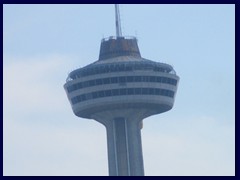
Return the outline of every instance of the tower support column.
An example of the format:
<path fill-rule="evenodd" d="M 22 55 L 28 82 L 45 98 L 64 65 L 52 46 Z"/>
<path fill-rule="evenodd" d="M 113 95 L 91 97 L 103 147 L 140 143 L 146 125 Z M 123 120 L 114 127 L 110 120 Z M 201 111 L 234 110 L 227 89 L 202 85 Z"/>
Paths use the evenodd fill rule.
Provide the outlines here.
<path fill-rule="evenodd" d="M 130 119 L 123 117 L 117 117 L 112 120 L 105 121 L 104 125 L 105 125 L 107 132 L 108 155 L 109 171 L 109 176 L 144 176 L 143 155 L 142 155 L 141 132 L 140 124 L 141 120 L 134 119 Z"/>

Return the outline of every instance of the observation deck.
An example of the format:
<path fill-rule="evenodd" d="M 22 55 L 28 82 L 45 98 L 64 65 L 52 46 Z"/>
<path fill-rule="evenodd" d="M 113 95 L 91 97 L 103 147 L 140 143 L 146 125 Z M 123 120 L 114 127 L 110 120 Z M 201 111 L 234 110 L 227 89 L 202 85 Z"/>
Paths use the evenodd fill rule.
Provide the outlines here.
<path fill-rule="evenodd" d="M 95 113 L 118 110 L 126 110 L 130 108 L 137 109 L 145 109 L 146 112 L 144 118 L 151 115 L 161 113 L 170 110 L 173 106 L 179 78 L 171 65 L 152 61 L 141 57 L 136 38 L 134 37 L 111 37 L 102 40 L 100 50 L 99 59 L 95 62 L 82 68 L 76 69 L 70 73 L 64 86 L 73 110 L 77 116 L 85 118 L 93 119 Z"/>

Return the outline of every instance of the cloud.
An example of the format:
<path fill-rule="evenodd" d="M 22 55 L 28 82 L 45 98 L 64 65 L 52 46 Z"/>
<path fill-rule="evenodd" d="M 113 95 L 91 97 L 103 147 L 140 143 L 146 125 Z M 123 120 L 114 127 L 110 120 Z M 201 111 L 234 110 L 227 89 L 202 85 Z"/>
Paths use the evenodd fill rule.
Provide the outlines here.
<path fill-rule="evenodd" d="M 33 57 L 23 58 L 9 57 L 4 59 L 4 120 L 3 124 L 4 136 L 4 151 L 3 155 L 4 161 L 4 175 L 103 175 L 107 175 L 107 158 L 105 130 L 103 126 L 93 121 L 81 120 L 73 115 L 63 87 L 67 75 L 67 71 L 71 69 L 69 61 L 72 57 L 68 57 L 63 55 L 51 55 L 43 57 Z M 99 165 L 93 166 L 92 161 Z"/>
<path fill-rule="evenodd" d="M 205 175 L 216 176 L 228 175 L 232 176 L 235 175 L 235 135 L 234 126 L 223 124 L 212 117 L 196 117 L 191 120 L 187 115 L 185 119 L 178 119 L 178 122 L 169 119 L 166 121 L 158 124 L 159 128 L 158 131 L 152 131 L 152 127 L 157 125 L 152 122 L 151 126 L 145 123 L 143 131 L 143 148 L 145 163 L 146 174 L 149 175 L 182 176 L 207 176 Z"/>
<path fill-rule="evenodd" d="M 66 69 L 70 69 L 68 63 L 68 58 L 57 55 L 53 55 L 46 57 L 31 58 L 19 59 L 10 59 L 10 63 L 4 63 L 4 67 L 3 71 L 4 75 L 3 81 L 4 89 L 4 108 L 9 106 L 14 107 L 20 111 L 24 111 L 23 107 L 30 111 L 41 108 L 40 109 L 44 108 L 44 110 L 51 110 L 61 108 L 61 104 L 65 104 L 65 99 L 63 95 L 65 93 L 63 87 L 64 82 L 67 75 Z M 8 60 L 4 60 L 7 62 Z"/>
<path fill-rule="evenodd" d="M 103 175 L 107 175 L 107 160 L 106 141 L 104 144 L 105 136 L 105 129 L 97 123 L 84 129 L 76 128 L 53 127 L 22 124 L 12 120 L 8 121 L 8 128 L 5 127 L 5 135 L 7 135 L 4 140 L 4 175 L 10 175 L 19 176 L 25 175 L 27 176 L 32 175 L 36 176 L 49 175 Z"/>

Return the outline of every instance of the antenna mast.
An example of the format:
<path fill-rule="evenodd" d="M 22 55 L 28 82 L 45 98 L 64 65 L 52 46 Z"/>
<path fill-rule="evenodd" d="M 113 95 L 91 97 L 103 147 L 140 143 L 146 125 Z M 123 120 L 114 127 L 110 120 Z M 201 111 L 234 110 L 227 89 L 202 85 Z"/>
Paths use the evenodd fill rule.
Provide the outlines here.
<path fill-rule="evenodd" d="M 122 35 L 121 27 L 120 18 L 119 5 L 117 4 L 115 4 L 115 14 L 116 28 L 116 35 L 117 37 L 121 37 Z"/>

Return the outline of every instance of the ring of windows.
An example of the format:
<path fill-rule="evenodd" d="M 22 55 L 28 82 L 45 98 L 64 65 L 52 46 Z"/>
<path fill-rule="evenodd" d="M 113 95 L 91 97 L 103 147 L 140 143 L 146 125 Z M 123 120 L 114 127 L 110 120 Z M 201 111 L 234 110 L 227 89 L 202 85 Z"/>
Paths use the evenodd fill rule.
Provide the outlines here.
<path fill-rule="evenodd" d="M 120 89 L 114 89 L 98 91 L 84 94 L 76 96 L 70 99 L 73 105 L 77 103 L 93 99 L 101 98 L 106 97 L 116 96 L 131 95 L 158 95 L 165 96 L 173 98 L 174 96 L 174 92 L 170 90 L 155 88 L 124 88 Z"/>
<path fill-rule="evenodd" d="M 75 71 L 69 75 L 71 79 L 75 79 L 81 77 L 89 76 L 91 75 L 108 73 L 115 72 L 131 71 L 138 70 L 151 70 L 159 72 L 169 73 L 171 72 L 175 74 L 175 72 L 170 65 L 166 66 L 167 65 L 163 66 L 162 63 L 152 62 L 135 62 L 133 63 L 130 62 L 126 63 L 121 63 L 115 64 L 117 63 L 112 64 L 98 65 L 93 65 L 92 67 L 88 67 L 80 69 Z"/>
<path fill-rule="evenodd" d="M 74 84 L 68 87 L 67 88 L 68 93 L 69 93 L 76 90 L 89 87 L 101 85 L 110 84 L 121 84 L 139 82 L 148 82 L 163 83 L 170 84 L 176 86 L 177 82 L 177 80 L 172 78 L 156 76 L 123 76 L 121 77 L 112 77 L 97 79 L 81 82 Z"/>

